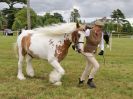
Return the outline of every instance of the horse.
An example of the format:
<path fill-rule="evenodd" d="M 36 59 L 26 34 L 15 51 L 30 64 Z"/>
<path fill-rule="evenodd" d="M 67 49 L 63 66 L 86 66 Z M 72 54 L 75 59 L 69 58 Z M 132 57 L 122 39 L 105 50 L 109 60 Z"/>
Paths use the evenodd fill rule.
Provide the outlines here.
<path fill-rule="evenodd" d="M 30 30 L 23 30 L 21 34 L 18 36 L 16 44 L 17 48 L 18 56 L 18 71 L 17 78 L 20 80 L 24 80 L 26 79 L 23 73 L 22 72 L 23 59 L 26 57 L 26 61 L 27 65 L 26 70 L 28 76 L 33 77 L 34 77 L 34 71 L 31 62 L 33 58 L 38 58 L 42 59 L 47 60 L 54 69 L 53 70 L 49 75 L 49 80 L 52 84 L 57 85 L 62 85 L 61 78 L 65 73 L 65 71 L 63 68 L 60 64 L 60 62 L 64 59 L 68 52 L 68 50 L 70 46 L 73 42 L 74 45 L 76 45 L 76 49 L 80 49 L 83 50 L 83 45 L 85 34 L 85 25 L 83 25 L 76 23 L 63 23 L 61 24 L 57 24 L 45 27 L 41 27 Z"/>

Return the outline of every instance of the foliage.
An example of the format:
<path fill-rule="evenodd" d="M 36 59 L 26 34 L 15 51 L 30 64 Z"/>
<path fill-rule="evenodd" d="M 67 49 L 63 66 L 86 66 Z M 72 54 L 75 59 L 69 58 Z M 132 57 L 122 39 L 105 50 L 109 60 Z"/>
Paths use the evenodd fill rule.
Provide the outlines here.
<path fill-rule="evenodd" d="M 73 22 L 78 22 L 80 17 L 80 15 L 77 9 L 73 9 L 73 11 L 71 11 L 70 21 Z"/>
<path fill-rule="evenodd" d="M 60 21 L 60 22 L 64 22 L 62 15 L 58 13 L 54 13 L 54 15 L 52 15 Z"/>
<path fill-rule="evenodd" d="M 123 28 L 123 32 L 133 32 L 132 29 L 132 27 L 130 23 L 128 22 L 130 21 L 124 20 Z"/>
<path fill-rule="evenodd" d="M 132 27 L 128 20 L 125 19 L 125 15 L 124 14 L 121 10 L 118 9 L 113 11 L 111 16 L 113 24 L 112 23 L 112 27 L 115 27 L 112 29 L 118 32 L 132 32 Z"/>
<path fill-rule="evenodd" d="M 0 10 L 0 29 L 3 29 L 4 27 L 5 24 L 6 26 L 6 20 L 2 12 Z"/>
<path fill-rule="evenodd" d="M 7 21 L 7 28 L 11 28 L 13 24 L 15 16 L 15 14 L 16 14 L 19 9 L 20 11 L 20 8 L 15 8 L 14 5 L 18 3 L 22 4 L 26 4 L 26 1 L 28 0 L 1 0 L 0 2 L 2 2 L 8 4 L 9 8 L 6 8 L 2 10 L 3 13 L 6 17 Z"/>
<path fill-rule="evenodd" d="M 18 11 L 18 12 L 15 16 L 15 20 L 13 24 L 12 29 L 16 30 L 19 29 L 25 28 L 27 25 L 27 8 L 23 8 L 22 10 Z M 32 26 L 30 27 L 34 28 L 36 25 L 37 18 L 37 14 L 31 9 L 30 8 L 31 18 L 31 24 Z"/>
<path fill-rule="evenodd" d="M 7 28 L 11 28 L 13 24 L 15 16 L 15 15 L 17 12 L 17 11 L 21 10 L 19 8 L 15 8 L 9 9 L 6 8 L 2 10 L 3 13 L 6 18 L 7 22 Z"/>
<path fill-rule="evenodd" d="M 52 16 L 50 13 L 47 13 L 43 16 L 38 16 L 37 20 L 38 20 L 37 24 L 41 26 L 46 25 L 55 24 L 56 23 L 60 23 L 64 22 L 62 15 L 58 13 L 54 13 Z"/>
<path fill-rule="evenodd" d="M 44 26 L 44 23 L 43 16 L 37 16 L 37 21 L 36 25 L 39 26 Z"/>
<path fill-rule="evenodd" d="M 114 10 L 112 13 L 111 18 L 112 18 L 117 21 L 120 19 L 125 19 L 125 16 L 120 9 L 116 9 L 118 10 Z"/>
<path fill-rule="evenodd" d="M 114 10 L 112 13 L 111 17 L 113 20 L 114 21 L 118 22 L 117 23 L 117 32 L 121 31 L 119 30 L 121 27 L 122 26 L 120 26 L 123 21 L 125 18 L 125 16 L 120 9 L 116 9 L 118 10 Z M 120 27 L 120 28 L 119 28 L 119 27 Z"/>

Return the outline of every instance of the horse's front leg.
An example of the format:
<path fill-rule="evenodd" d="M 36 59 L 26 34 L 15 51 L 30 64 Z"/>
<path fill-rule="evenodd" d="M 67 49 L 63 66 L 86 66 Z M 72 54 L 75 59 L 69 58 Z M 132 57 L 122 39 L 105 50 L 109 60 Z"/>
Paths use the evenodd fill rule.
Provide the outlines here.
<path fill-rule="evenodd" d="M 57 60 L 52 60 L 54 61 L 49 61 L 49 62 L 54 68 L 54 70 L 50 73 L 49 77 L 49 81 L 55 85 L 60 85 L 63 83 L 59 80 L 61 80 L 61 78 L 65 73 L 64 69 L 62 68 L 60 64 Z"/>

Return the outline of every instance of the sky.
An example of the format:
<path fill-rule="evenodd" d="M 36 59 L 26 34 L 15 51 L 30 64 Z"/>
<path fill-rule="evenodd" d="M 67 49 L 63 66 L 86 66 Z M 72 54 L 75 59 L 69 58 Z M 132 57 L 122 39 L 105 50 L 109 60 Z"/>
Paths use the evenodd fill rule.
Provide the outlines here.
<path fill-rule="evenodd" d="M 133 0 L 30 0 L 31 6 L 39 15 L 43 15 L 46 12 L 56 12 L 56 11 L 62 14 L 66 21 L 67 20 L 68 20 L 70 16 L 70 12 L 73 8 L 77 8 L 78 9 L 82 19 L 90 20 L 98 18 L 106 17 L 110 17 L 110 16 L 113 11 L 114 10 L 119 9 L 125 14 L 126 18 L 133 21 Z M 8 6 L 6 4 L 0 3 L 0 9 L 1 9 Z M 23 5 L 17 4 L 16 7 L 19 7 Z"/>

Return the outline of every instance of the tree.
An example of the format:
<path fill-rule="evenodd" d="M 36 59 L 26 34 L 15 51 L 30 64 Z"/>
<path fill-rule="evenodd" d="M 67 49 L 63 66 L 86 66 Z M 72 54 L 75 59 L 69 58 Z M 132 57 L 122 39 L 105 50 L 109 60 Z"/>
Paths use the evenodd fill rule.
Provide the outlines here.
<path fill-rule="evenodd" d="M 77 9 L 73 9 L 73 11 L 71 11 L 70 21 L 72 22 L 76 22 L 79 21 L 80 15 Z"/>
<path fill-rule="evenodd" d="M 62 15 L 58 13 L 54 13 L 54 17 L 60 20 L 60 22 L 64 22 Z"/>
<path fill-rule="evenodd" d="M 14 17 L 18 10 L 19 12 L 20 8 L 15 8 L 14 5 L 18 3 L 22 4 L 26 4 L 26 1 L 28 0 L 1 0 L 0 2 L 6 3 L 9 7 L 10 8 L 6 8 L 2 10 L 3 14 L 6 16 L 7 22 L 7 27 L 10 28 L 11 28 L 14 21 L 14 18 L 16 17 Z"/>
<path fill-rule="evenodd" d="M 5 24 L 6 26 L 6 21 L 4 16 L 3 15 L 1 11 L 0 12 L 0 29 L 3 29 L 4 27 Z"/>
<path fill-rule="evenodd" d="M 118 10 L 114 10 L 112 13 L 111 17 L 113 20 L 114 21 L 118 22 L 117 23 L 117 33 L 119 30 L 118 29 L 120 28 L 118 28 L 125 18 L 125 16 L 122 12 L 121 10 L 117 9 Z"/>
<path fill-rule="evenodd" d="M 63 22 L 63 16 L 62 18 L 61 14 L 57 13 L 54 13 L 52 16 L 50 13 L 46 13 L 44 17 L 44 25 L 48 25 L 52 24 L 59 23 Z"/>
<path fill-rule="evenodd" d="M 14 21 L 15 15 L 14 17 L 15 13 L 17 13 L 18 10 L 20 10 L 15 8 L 9 9 L 6 8 L 2 10 L 3 13 L 7 21 L 7 28 L 11 28 Z"/>
<path fill-rule="evenodd" d="M 27 8 L 24 8 L 22 9 L 16 13 L 15 18 L 15 20 L 13 24 L 12 29 L 16 30 L 19 29 L 25 28 L 27 25 Z M 31 8 L 30 10 L 31 16 L 31 20 L 32 24 L 31 22 L 32 26 L 31 25 L 32 28 L 36 27 L 37 19 L 37 15 Z"/>
<path fill-rule="evenodd" d="M 44 26 L 43 17 L 44 16 L 37 16 L 37 21 L 36 25 L 39 26 Z"/>
<path fill-rule="evenodd" d="M 129 21 L 125 20 L 124 19 L 123 28 L 123 32 L 129 32 L 127 33 L 132 32 L 132 27 Z"/>

